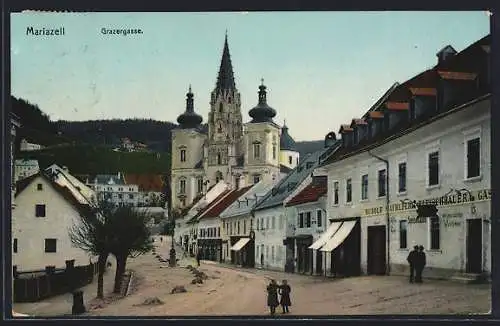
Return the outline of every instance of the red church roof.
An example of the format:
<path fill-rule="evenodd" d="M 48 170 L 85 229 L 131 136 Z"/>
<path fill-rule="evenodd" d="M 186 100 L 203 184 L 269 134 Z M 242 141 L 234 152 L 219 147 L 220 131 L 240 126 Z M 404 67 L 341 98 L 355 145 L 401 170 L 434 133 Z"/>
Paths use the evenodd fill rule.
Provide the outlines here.
<path fill-rule="evenodd" d="M 289 201 L 286 205 L 288 207 L 310 202 L 314 202 L 327 193 L 327 185 L 326 178 L 323 178 L 316 182 L 312 182 L 307 186 L 300 192 Z"/>

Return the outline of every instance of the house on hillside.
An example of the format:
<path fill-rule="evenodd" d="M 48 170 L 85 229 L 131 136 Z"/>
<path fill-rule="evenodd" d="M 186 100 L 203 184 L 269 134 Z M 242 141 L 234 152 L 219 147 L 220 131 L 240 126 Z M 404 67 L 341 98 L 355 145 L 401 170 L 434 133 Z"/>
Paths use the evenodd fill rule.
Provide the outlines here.
<path fill-rule="evenodd" d="M 259 199 L 261 199 L 277 182 L 262 180 L 245 191 L 240 196 L 220 214 L 221 231 L 223 248 L 223 261 L 248 267 L 255 267 L 255 257 L 260 256 L 255 254 L 255 232 L 256 226 L 251 211 Z"/>
<path fill-rule="evenodd" d="M 17 271 L 30 271 L 43 270 L 47 266 L 54 266 L 58 268 L 65 268 L 67 261 L 74 261 L 74 266 L 88 265 L 90 261 L 95 262 L 97 258 L 91 256 L 86 252 L 72 245 L 69 234 L 69 229 L 80 221 L 80 214 L 88 212 L 90 206 L 88 199 L 63 176 L 56 174 L 49 174 L 45 172 L 40 172 L 17 182 L 17 188 L 16 199 L 17 207 L 12 213 L 13 266 L 17 267 Z"/>
<path fill-rule="evenodd" d="M 164 207 L 166 203 L 165 185 L 161 174 L 139 174 L 125 173 L 123 178 L 125 185 L 137 185 L 139 191 L 138 206 L 143 207 Z"/>
<path fill-rule="evenodd" d="M 39 144 L 33 143 L 28 142 L 26 139 L 22 139 L 20 143 L 20 151 L 35 151 L 40 150 L 44 148 L 44 146 Z"/>
<path fill-rule="evenodd" d="M 26 178 L 39 172 L 40 170 L 38 160 L 20 159 L 16 160 L 15 159 L 14 168 L 14 176 L 15 174 L 14 181 L 16 182 L 24 178 Z"/>
<path fill-rule="evenodd" d="M 117 206 L 126 205 L 138 206 L 140 195 L 139 190 L 139 186 L 135 184 L 126 184 L 123 175 L 119 172 L 116 174 L 100 174 L 88 177 L 85 184 L 95 191 L 99 199 L 105 200 L 109 200 Z"/>
<path fill-rule="evenodd" d="M 322 256 L 322 252 L 316 248 L 327 226 L 326 206 L 327 188 L 327 176 L 314 176 L 309 184 L 301 191 L 287 202 L 285 206 L 291 210 L 290 215 L 295 215 L 296 224 L 295 243 L 294 245 L 296 249 L 294 259 L 296 261 L 295 272 L 306 274 L 310 274 L 323 275 L 324 258 Z"/>
<path fill-rule="evenodd" d="M 491 36 L 488 35 L 458 53 L 449 45 L 438 53 L 436 65 L 402 83 L 374 108 L 349 124 L 341 125 L 342 147 L 325 160 L 321 168 L 328 177 L 328 215 L 332 222 L 340 225 L 325 251 L 331 252 L 344 243 L 346 255 L 360 257 L 355 262 L 341 261 L 343 270 L 357 270 L 369 274 L 409 274 L 406 257 L 414 245 L 423 245 L 426 253 L 425 277 L 472 279 L 487 276 L 491 273 L 491 137 L 491 59 L 490 50 Z"/>
<path fill-rule="evenodd" d="M 285 177 L 266 194 L 253 208 L 252 213 L 255 219 L 257 228 L 255 233 L 256 255 L 257 266 L 268 269 L 284 271 L 294 271 L 294 262 L 297 250 L 296 245 L 300 242 L 300 238 L 297 232 L 297 216 L 295 207 L 285 207 L 288 201 L 299 193 L 311 182 L 314 169 L 318 166 L 324 158 L 326 154 L 336 151 L 340 144 L 335 138 L 334 134 L 330 133 L 325 138 L 323 149 L 312 154 L 305 158 Z"/>

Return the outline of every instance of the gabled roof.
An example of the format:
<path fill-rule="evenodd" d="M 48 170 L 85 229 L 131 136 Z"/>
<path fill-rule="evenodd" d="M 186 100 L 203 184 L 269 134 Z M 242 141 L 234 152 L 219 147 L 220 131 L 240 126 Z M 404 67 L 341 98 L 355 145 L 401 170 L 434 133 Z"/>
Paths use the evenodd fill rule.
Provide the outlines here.
<path fill-rule="evenodd" d="M 280 164 L 280 172 L 283 173 L 287 174 L 291 172 L 293 169 L 286 166 L 282 164 Z"/>
<path fill-rule="evenodd" d="M 320 197 L 324 196 L 327 192 L 327 177 L 317 177 L 316 181 L 313 181 L 287 203 L 286 206 L 293 206 L 306 203 L 312 202 L 316 202 Z"/>
<path fill-rule="evenodd" d="M 264 198 L 258 202 L 254 209 L 256 211 L 281 205 L 293 192 L 313 171 L 320 163 L 320 158 L 325 153 L 331 150 L 331 146 L 317 151 L 302 160 L 296 168 L 286 176 L 264 196 Z M 339 147 L 337 142 L 335 145 L 335 150 Z"/>
<path fill-rule="evenodd" d="M 29 177 L 19 181 L 16 184 L 16 192 L 15 197 L 18 197 L 22 192 L 27 191 L 28 186 L 32 184 L 36 179 L 41 178 L 47 181 L 48 184 L 66 200 L 71 203 L 73 207 L 81 213 L 86 213 L 90 211 L 90 204 L 82 204 L 78 197 L 77 199 L 74 194 L 67 186 L 63 186 L 59 184 L 50 176 L 43 172 L 40 172 Z"/>
<path fill-rule="evenodd" d="M 226 218 L 250 213 L 253 208 L 261 198 L 263 198 L 275 183 L 275 182 L 264 180 L 260 180 L 259 182 L 251 186 L 251 188 L 240 196 L 220 214 L 220 218 Z"/>
<path fill-rule="evenodd" d="M 241 196 L 247 192 L 253 185 L 248 186 L 243 188 L 230 191 L 223 199 L 216 203 L 207 210 L 200 218 L 201 219 L 206 218 L 217 217 L 228 207 L 236 200 Z"/>
<path fill-rule="evenodd" d="M 229 189 L 227 189 L 220 194 L 211 202 L 207 205 L 199 210 L 188 222 L 188 223 L 192 223 L 196 221 L 209 210 L 221 200 L 231 192 L 231 190 Z"/>
<path fill-rule="evenodd" d="M 161 175 L 157 174 L 124 174 L 124 183 L 128 185 L 139 185 L 139 191 L 152 192 L 162 192 L 164 188 L 164 183 Z"/>
<path fill-rule="evenodd" d="M 382 102 L 380 99 L 377 103 L 394 102 L 388 105 L 394 108 L 407 109 L 408 101 L 413 95 L 435 96 L 441 79 L 449 78 L 470 80 L 477 77 L 476 73 L 480 75 L 480 81 L 478 88 L 456 99 L 461 103 L 455 103 L 441 111 L 423 115 L 410 121 L 402 120 L 389 131 L 383 131 L 374 137 L 366 138 L 354 145 L 346 147 L 342 146 L 337 152 L 322 163 L 323 166 L 333 162 L 342 160 L 359 152 L 366 151 L 407 133 L 444 116 L 450 113 L 455 109 L 462 109 L 464 104 L 486 99 L 491 93 L 489 82 L 486 77 L 489 57 L 482 47 L 490 43 L 490 37 L 488 36 L 473 44 L 464 50 L 439 63 L 431 69 L 426 70 L 402 84 L 392 88 L 392 92 L 385 97 Z M 373 107 L 365 115 L 374 115 Z M 380 106 L 377 110 L 383 110 Z"/>

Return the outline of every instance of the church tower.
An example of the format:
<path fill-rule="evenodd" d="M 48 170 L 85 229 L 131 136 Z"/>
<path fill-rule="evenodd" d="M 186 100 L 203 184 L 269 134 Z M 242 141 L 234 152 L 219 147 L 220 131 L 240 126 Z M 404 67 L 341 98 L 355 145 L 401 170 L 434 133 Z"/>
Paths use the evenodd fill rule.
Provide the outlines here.
<path fill-rule="evenodd" d="M 236 165 L 238 159 L 242 154 L 242 136 L 243 138 L 241 107 L 240 95 L 236 87 L 226 32 L 221 62 L 215 88 L 211 93 L 210 110 L 208 117 L 208 137 L 204 152 L 205 160 L 204 168 L 205 168 L 210 185 L 214 185 L 222 179 L 229 183 L 233 182 L 231 167 Z"/>
<path fill-rule="evenodd" d="M 258 104 L 248 112 L 252 119 L 249 123 L 245 124 L 245 134 L 244 139 L 246 155 L 245 156 L 244 168 L 246 177 L 246 184 L 253 184 L 263 180 L 269 181 L 273 180 L 275 181 L 279 178 L 280 168 L 279 164 L 280 142 L 280 127 L 272 120 L 276 115 L 276 111 L 267 104 L 267 94 L 263 79 L 262 83 L 259 87 L 258 98 Z"/>
<path fill-rule="evenodd" d="M 194 107 L 194 96 L 189 85 L 189 90 L 186 96 L 186 111 L 177 118 L 180 128 L 172 130 L 171 165 L 171 206 L 173 209 L 186 207 L 190 205 L 196 197 L 200 196 L 204 190 L 203 151 L 203 145 L 206 140 L 206 136 L 201 130 L 202 117 L 195 112 Z"/>

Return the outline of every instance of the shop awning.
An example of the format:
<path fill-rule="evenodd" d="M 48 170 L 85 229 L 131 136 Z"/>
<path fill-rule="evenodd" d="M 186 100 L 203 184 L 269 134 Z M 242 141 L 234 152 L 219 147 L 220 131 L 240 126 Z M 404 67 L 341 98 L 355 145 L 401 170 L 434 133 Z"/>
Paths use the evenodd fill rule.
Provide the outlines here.
<path fill-rule="evenodd" d="M 230 250 L 234 251 L 238 251 L 242 249 L 250 240 L 250 238 L 241 238 L 237 243 L 230 248 Z"/>
<path fill-rule="evenodd" d="M 334 237 L 330 238 L 320 251 L 325 252 L 330 252 L 332 251 L 340 245 L 348 236 L 354 227 L 356 223 L 356 221 L 344 221 L 338 231 L 332 236 Z"/>
<path fill-rule="evenodd" d="M 335 234 L 340 227 L 342 223 L 343 222 L 334 222 L 330 224 L 330 225 L 327 229 L 320 237 L 317 241 L 316 241 L 310 246 L 307 248 L 310 249 L 317 250 L 327 243 L 330 238 Z"/>

